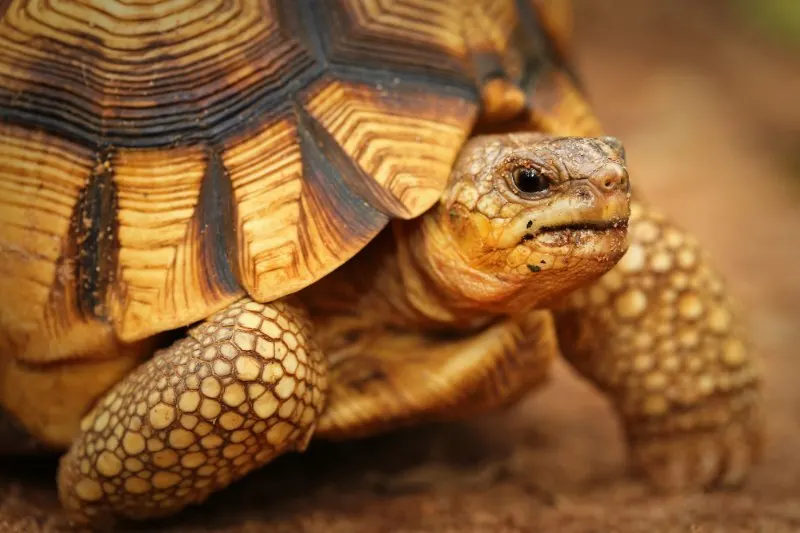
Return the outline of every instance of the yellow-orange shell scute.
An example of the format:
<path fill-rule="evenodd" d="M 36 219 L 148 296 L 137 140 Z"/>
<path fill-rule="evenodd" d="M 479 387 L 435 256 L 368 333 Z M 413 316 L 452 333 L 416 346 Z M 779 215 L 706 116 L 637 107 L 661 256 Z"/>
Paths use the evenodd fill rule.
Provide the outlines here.
<path fill-rule="evenodd" d="M 130 341 L 202 319 L 245 294 L 264 302 L 299 290 L 350 258 L 393 218 L 415 217 L 434 204 L 446 183 L 453 160 L 477 117 L 479 93 L 463 31 L 463 0 L 193 1 L 124 2 L 111 0 L 41 1 L 14 0 L 4 5 L 0 33 L 0 287 L 5 300 L 0 313 L 0 329 L 18 351 L 42 359 L 26 348 L 36 337 L 57 338 L 80 324 L 109 323 L 123 340 Z"/>

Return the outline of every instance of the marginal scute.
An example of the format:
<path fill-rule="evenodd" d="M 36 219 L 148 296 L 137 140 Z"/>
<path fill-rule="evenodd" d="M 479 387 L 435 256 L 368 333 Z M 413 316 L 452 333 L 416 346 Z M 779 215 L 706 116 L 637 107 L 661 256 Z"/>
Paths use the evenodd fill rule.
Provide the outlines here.
<path fill-rule="evenodd" d="M 71 247 L 69 233 L 81 192 L 86 186 L 94 164 L 94 151 L 43 131 L 32 131 L 3 121 L 0 127 L 0 192 L 0 290 L 4 302 L 0 309 L 0 329 L 18 348 L 17 357 L 42 361 L 70 357 L 76 347 L 66 342 L 49 344 L 49 340 L 62 338 L 83 324 L 84 317 L 79 309 L 77 280 L 74 275 L 76 258 L 63 258 L 64 252 Z M 84 326 L 88 331 L 74 339 L 81 349 L 92 348 L 81 344 L 92 340 L 91 327 Z"/>
<path fill-rule="evenodd" d="M 118 230 L 120 246 L 117 281 L 126 290 L 115 292 L 110 303 L 111 315 L 120 336 L 125 339 L 135 339 L 167 329 L 183 326 L 188 322 L 212 313 L 220 306 L 233 300 L 242 289 L 220 281 L 222 262 L 213 260 L 213 254 L 225 254 L 225 250 L 216 250 L 214 239 L 202 237 L 209 232 L 224 231 L 225 224 L 218 223 L 213 228 L 201 228 L 215 219 L 205 214 L 216 209 L 207 198 L 209 188 L 219 191 L 225 187 L 209 185 L 209 181 L 226 179 L 209 176 L 209 157 L 202 148 L 150 151 L 119 150 L 114 159 L 115 177 L 119 197 Z"/>

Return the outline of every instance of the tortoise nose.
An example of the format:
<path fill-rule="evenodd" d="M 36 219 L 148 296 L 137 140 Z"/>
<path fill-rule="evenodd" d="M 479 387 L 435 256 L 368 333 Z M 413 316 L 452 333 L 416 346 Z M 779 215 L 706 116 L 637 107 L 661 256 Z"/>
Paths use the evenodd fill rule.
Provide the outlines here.
<path fill-rule="evenodd" d="M 620 165 L 611 165 L 594 174 L 590 179 L 594 186 L 605 194 L 612 194 L 616 192 L 627 192 L 629 189 L 629 181 L 627 173 Z"/>

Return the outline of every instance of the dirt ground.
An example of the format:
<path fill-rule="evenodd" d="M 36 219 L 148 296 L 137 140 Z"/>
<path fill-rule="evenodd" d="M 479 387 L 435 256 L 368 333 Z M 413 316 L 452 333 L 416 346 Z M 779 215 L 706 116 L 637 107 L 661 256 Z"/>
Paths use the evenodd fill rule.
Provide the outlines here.
<path fill-rule="evenodd" d="M 142 531 L 189 532 L 494 532 L 633 533 L 800 532 L 800 388 L 797 384 L 800 350 L 800 278 L 797 274 L 800 215 L 800 55 L 767 40 L 720 10 L 718 1 L 670 0 L 577 0 L 577 56 L 600 115 L 609 130 L 627 143 L 633 181 L 708 246 L 737 295 L 748 307 L 756 347 L 766 360 L 769 440 L 765 458 L 741 491 L 665 498 L 651 495 L 642 484 L 628 477 L 616 426 L 601 398 L 563 366 L 558 367 L 552 384 L 511 412 L 464 424 L 429 427 L 345 445 L 314 444 L 307 455 L 286 457 L 231 487 L 201 508 L 188 510 L 170 521 L 143 527 Z M 19 462 L 0 462 L 0 532 L 61 531 L 53 479 L 55 461 Z"/>

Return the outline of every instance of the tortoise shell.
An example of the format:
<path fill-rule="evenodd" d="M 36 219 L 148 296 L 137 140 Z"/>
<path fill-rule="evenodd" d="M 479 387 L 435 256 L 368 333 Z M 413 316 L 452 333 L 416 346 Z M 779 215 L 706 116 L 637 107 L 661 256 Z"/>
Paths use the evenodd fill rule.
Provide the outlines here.
<path fill-rule="evenodd" d="M 133 3 L 107 0 L 39 1 L 13 0 L 4 4 L 0 26 L 0 280 L 0 334 L 24 357 L 57 357 L 56 340 L 103 324 L 126 342 L 201 320 L 246 293 L 264 302 L 301 289 L 350 259 L 393 218 L 409 219 L 425 211 L 438 199 L 458 151 L 481 117 L 481 93 L 486 81 L 500 76 L 519 81 L 530 75 L 531 58 L 519 53 L 542 33 L 531 0 L 407 0 L 165 1 Z"/>

